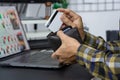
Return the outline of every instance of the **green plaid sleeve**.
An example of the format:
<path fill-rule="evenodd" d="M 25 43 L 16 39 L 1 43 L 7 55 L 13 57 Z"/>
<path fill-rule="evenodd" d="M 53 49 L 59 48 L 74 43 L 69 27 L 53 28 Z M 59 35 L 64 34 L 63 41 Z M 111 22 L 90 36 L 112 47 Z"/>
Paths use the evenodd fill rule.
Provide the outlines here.
<path fill-rule="evenodd" d="M 81 45 L 79 49 L 78 56 L 77 55 L 77 60 L 81 65 L 81 61 L 83 66 L 83 62 L 85 66 L 90 72 L 91 74 L 92 72 L 92 75 L 99 77 L 104 80 L 116 80 L 120 79 L 120 54 L 114 54 L 110 51 L 106 51 L 106 52 L 98 50 L 95 49 L 86 45 Z"/>
<path fill-rule="evenodd" d="M 77 60 L 79 64 L 83 65 L 95 76 L 102 78 L 104 80 L 120 80 L 120 41 L 106 42 L 105 41 L 103 38 L 99 37 L 94 37 L 96 36 L 89 34 L 91 33 L 86 33 L 85 39 L 83 44 L 79 47 L 78 52 Z"/>
<path fill-rule="evenodd" d="M 106 50 L 106 46 L 105 41 L 103 38 L 99 37 L 97 37 L 91 34 L 86 32 L 84 43 L 85 44 L 99 50 Z"/>
<path fill-rule="evenodd" d="M 114 53 L 120 53 L 120 39 L 119 41 L 107 42 L 101 37 L 97 37 L 91 34 L 86 32 L 85 41 L 84 39 L 84 44 L 85 44 L 99 50 L 105 51 L 108 50 L 112 51 Z"/>
<path fill-rule="evenodd" d="M 114 53 L 116 54 L 120 54 L 120 40 L 117 41 L 107 42 L 107 46 L 106 44 L 107 50 L 109 50 Z"/>

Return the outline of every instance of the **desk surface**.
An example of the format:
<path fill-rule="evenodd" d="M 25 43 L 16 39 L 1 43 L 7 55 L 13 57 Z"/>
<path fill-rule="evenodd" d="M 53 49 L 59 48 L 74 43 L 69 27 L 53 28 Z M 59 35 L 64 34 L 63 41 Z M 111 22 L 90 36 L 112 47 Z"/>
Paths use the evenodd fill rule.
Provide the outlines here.
<path fill-rule="evenodd" d="M 0 67 L 0 80 L 90 80 L 92 77 L 85 69 L 78 64 L 73 64 L 73 65 L 65 67 L 66 68 L 58 69 L 55 70 L 54 68 L 53 70 L 47 69 L 40 69 L 24 68 L 18 68 L 4 67 Z"/>

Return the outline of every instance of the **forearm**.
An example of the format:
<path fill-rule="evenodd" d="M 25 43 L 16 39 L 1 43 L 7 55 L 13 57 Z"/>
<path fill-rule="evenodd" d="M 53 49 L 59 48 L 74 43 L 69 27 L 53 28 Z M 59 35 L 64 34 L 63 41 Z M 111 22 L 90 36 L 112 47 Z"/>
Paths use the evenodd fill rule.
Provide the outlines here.
<path fill-rule="evenodd" d="M 106 42 L 103 38 L 99 37 L 97 37 L 91 34 L 86 32 L 85 35 L 86 33 L 85 38 L 83 42 L 85 42 L 83 44 L 87 45 L 94 48 L 98 50 L 104 51 L 108 51 L 109 50 L 113 52 L 114 53 L 120 53 L 120 41 L 108 42 Z"/>
<path fill-rule="evenodd" d="M 83 42 L 83 44 L 87 45 L 96 49 L 101 50 L 106 50 L 106 44 L 104 39 L 100 37 L 97 37 L 87 32 L 85 34 L 85 38 Z"/>
<path fill-rule="evenodd" d="M 79 49 L 77 61 L 81 64 L 82 61 L 82 66 L 84 62 L 84 64 L 88 70 L 92 73 L 92 75 L 99 77 L 105 80 L 106 79 L 111 79 L 112 77 L 112 80 L 117 80 L 116 77 L 117 77 L 116 74 L 119 75 L 120 73 L 120 66 L 117 67 L 116 65 L 112 66 L 114 65 L 112 64 L 118 64 L 120 60 L 120 54 L 112 54 L 114 53 L 107 51 L 109 52 L 105 52 L 103 51 L 97 50 L 91 47 L 89 47 L 86 45 L 81 45 L 81 47 Z"/>
<path fill-rule="evenodd" d="M 109 42 L 107 44 L 107 50 L 112 51 L 110 52 L 117 54 L 115 53 L 120 54 L 120 39 L 119 41 L 115 41 Z"/>

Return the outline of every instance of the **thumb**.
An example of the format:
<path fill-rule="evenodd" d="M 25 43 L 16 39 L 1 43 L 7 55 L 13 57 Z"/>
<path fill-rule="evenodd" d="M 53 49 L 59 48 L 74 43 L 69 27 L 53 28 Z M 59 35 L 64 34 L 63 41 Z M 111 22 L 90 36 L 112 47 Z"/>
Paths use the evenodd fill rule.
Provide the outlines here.
<path fill-rule="evenodd" d="M 65 41 L 63 40 L 69 37 L 62 32 L 64 31 L 59 31 L 58 30 L 57 35 L 61 40 L 61 41 Z"/>

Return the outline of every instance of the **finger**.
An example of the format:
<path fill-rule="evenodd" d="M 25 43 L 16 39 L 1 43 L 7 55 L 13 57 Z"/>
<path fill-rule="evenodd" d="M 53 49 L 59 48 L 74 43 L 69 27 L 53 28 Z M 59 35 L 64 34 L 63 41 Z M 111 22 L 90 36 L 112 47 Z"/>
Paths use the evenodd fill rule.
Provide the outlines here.
<path fill-rule="evenodd" d="M 50 56 L 54 59 L 59 59 L 59 56 L 55 53 L 54 53 Z"/>
<path fill-rule="evenodd" d="M 50 56 L 54 59 L 56 59 L 61 63 L 63 63 L 65 61 L 59 57 L 56 53 L 57 52 L 54 53 Z"/>
<path fill-rule="evenodd" d="M 60 58 L 58 60 L 60 63 L 64 63 L 66 59 L 62 58 Z"/>
<path fill-rule="evenodd" d="M 57 11 L 65 13 L 66 12 L 64 8 L 58 8 Z"/>
<path fill-rule="evenodd" d="M 64 59 L 63 63 L 66 64 L 71 64 L 76 62 L 76 56 L 72 56 L 66 59 Z"/>
<path fill-rule="evenodd" d="M 65 26 L 66 28 L 66 24 L 63 23 L 61 27 L 60 26 L 60 30 L 64 28 Z"/>
<path fill-rule="evenodd" d="M 53 59 L 59 59 L 61 56 L 61 52 L 62 54 L 61 49 L 60 50 L 61 47 L 60 45 L 60 49 L 59 47 L 51 56 Z"/>
<path fill-rule="evenodd" d="M 73 27 L 77 25 L 73 23 L 69 18 L 64 15 L 63 16 L 62 14 L 61 19 L 63 22 L 65 24 L 69 26 L 72 26 Z"/>
<path fill-rule="evenodd" d="M 62 12 L 67 15 L 68 15 L 74 19 L 75 19 L 80 16 L 71 10 L 69 9 L 58 8 L 60 9 L 56 9 L 61 12 Z"/>

